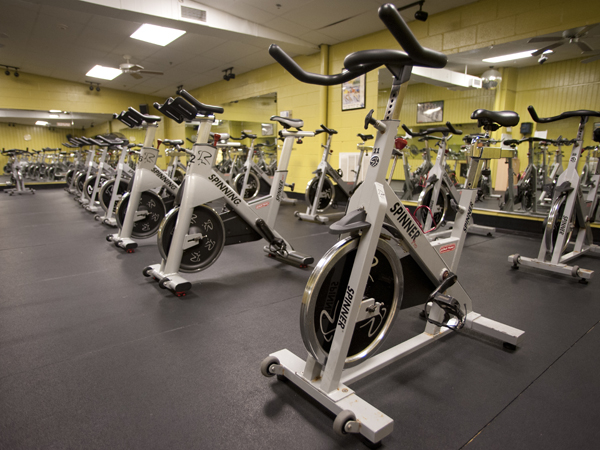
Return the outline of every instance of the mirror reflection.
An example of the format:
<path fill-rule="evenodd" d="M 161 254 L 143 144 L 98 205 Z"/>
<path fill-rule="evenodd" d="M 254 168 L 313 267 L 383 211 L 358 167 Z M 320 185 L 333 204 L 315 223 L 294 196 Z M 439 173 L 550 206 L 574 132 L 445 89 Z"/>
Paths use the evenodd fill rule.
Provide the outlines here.
<path fill-rule="evenodd" d="M 415 132 L 442 126 L 448 121 L 464 133 L 460 136 L 452 135 L 447 141 L 446 172 L 457 186 L 463 186 L 469 161 L 468 145 L 463 136 L 482 132 L 470 115 L 477 109 L 516 111 L 520 117 L 518 125 L 493 132 L 490 147 L 503 151 L 501 158 L 486 160 L 481 169 L 480 191 L 475 208 L 546 217 L 548 213 L 557 176 L 567 169 L 580 119 L 576 117 L 549 123 L 535 123 L 526 107 L 533 105 L 540 117 L 556 116 L 567 110 L 598 109 L 593 100 L 598 97 L 592 85 L 600 66 L 600 54 L 592 49 L 600 49 L 600 34 L 598 24 L 450 55 L 447 67 L 459 75 L 480 77 L 480 85 L 468 87 L 458 85 L 443 79 L 430 79 L 418 73 L 408 85 L 400 121 Z M 393 175 L 393 188 L 416 203 L 425 185 L 427 174 L 435 162 L 439 141 L 406 136 L 408 143 Z M 591 175 L 598 171 L 598 143 L 593 140 L 594 130 L 600 128 L 600 121 L 590 120 L 583 136 L 583 151 L 576 164 L 584 196 L 591 187 Z M 379 70 L 378 117 L 383 117 L 392 77 L 386 68 Z M 520 141 L 507 146 L 504 141 L 510 139 Z M 568 38 L 578 32 L 579 40 Z M 513 56 L 519 53 L 526 54 L 520 58 Z"/>

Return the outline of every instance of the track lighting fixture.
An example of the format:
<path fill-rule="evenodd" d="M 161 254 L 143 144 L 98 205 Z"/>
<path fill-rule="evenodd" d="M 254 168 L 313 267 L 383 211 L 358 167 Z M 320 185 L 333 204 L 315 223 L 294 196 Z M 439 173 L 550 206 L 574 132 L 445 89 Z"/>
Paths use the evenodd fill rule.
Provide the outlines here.
<path fill-rule="evenodd" d="M 233 66 L 222 71 L 223 72 L 225 72 L 225 74 L 222 78 L 226 81 L 228 81 L 235 78 L 236 75 L 232 72 L 233 70 Z"/>
<path fill-rule="evenodd" d="M 14 66 L 0 65 L 1 67 L 5 67 L 5 72 L 4 72 L 6 76 L 10 76 L 10 69 L 13 69 L 14 71 L 14 75 L 15 77 L 19 77 L 20 73 L 19 75 L 18 70 L 19 68 Z"/>
<path fill-rule="evenodd" d="M 90 81 L 86 81 L 86 83 L 89 83 L 89 90 L 92 91 L 93 91 L 95 87 L 95 90 L 98 92 L 100 92 L 101 88 L 100 87 L 100 83 Z"/>
<path fill-rule="evenodd" d="M 397 7 L 398 11 L 402 11 L 418 5 L 419 6 L 419 10 L 415 12 L 414 18 L 417 20 L 422 21 L 426 21 L 428 17 L 428 13 L 422 10 L 423 5 L 425 1 L 426 0 L 419 0 L 419 1 L 406 5 L 402 7 L 398 8 Z"/>

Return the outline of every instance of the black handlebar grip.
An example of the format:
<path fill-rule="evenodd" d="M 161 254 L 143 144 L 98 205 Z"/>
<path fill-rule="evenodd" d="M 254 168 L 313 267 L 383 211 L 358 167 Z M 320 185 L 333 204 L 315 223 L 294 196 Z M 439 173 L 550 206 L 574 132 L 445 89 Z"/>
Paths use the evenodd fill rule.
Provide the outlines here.
<path fill-rule="evenodd" d="M 417 136 L 418 134 L 414 132 L 413 132 L 404 124 L 402 124 L 402 127 L 406 133 L 413 137 Z"/>
<path fill-rule="evenodd" d="M 198 109 L 199 113 L 206 113 L 206 112 L 218 113 L 220 114 L 224 112 L 224 110 L 222 107 L 207 105 L 200 102 L 185 90 L 180 88 L 176 93 L 185 99 Z"/>
<path fill-rule="evenodd" d="M 379 17 L 410 58 L 421 65 L 433 68 L 441 68 L 445 67 L 447 63 L 447 59 L 446 55 L 436 51 L 422 47 L 417 40 L 394 5 L 390 3 L 380 6 L 379 13 Z"/>
<path fill-rule="evenodd" d="M 309 84 L 314 84 L 324 86 L 330 86 L 340 84 L 344 82 L 349 81 L 367 72 L 345 71 L 341 73 L 333 75 L 324 75 L 307 72 L 300 67 L 288 54 L 275 44 L 271 44 L 269 48 L 269 54 L 294 77 L 300 81 Z"/>
<path fill-rule="evenodd" d="M 454 134 L 457 135 L 462 135 L 462 130 L 458 130 L 453 127 L 451 123 L 452 122 L 447 121 L 446 124 L 447 128 Z"/>
<path fill-rule="evenodd" d="M 533 120 L 537 123 L 542 123 L 545 121 L 542 119 L 540 119 L 532 105 L 529 105 L 528 108 L 527 108 Z"/>

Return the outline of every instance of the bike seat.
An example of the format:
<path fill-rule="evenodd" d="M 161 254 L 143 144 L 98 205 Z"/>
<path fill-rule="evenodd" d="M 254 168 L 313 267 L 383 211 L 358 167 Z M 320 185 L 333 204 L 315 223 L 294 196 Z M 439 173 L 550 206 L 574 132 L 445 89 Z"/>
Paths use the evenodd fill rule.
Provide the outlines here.
<path fill-rule="evenodd" d="M 478 120 L 479 126 L 487 126 L 498 125 L 502 127 L 509 127 L 516 126 L 519 122 L 519 115 L 513 111 L 491 111 L 483 109 L 478 109 L 472 113 L 471 118 Z M 497 129 L 496 127 L 493 131 Z"/>
<path fill-rule="evenodd" d="M 503 144 L 508 146 L 512 146 L 517 145 L 521 142 L 520 141 L 516 139 L 511 139 L 503 141 Z"/>
<path fill-rule="evenodd" d="M 152 115 L 143 114 L 131 107 L 128 108 L 129 113 L 137 119 L 142 120 L 149 124 L 152 123 L 160 122 L 161 121 L 161 117 Z"/>
<path fill-rule="evenodd" d="M 373 135 L 369 134 L 370 135 L 360 134 L 360 133 L 356 135 L 361 138 L 363 141 L 364 142 L 369 141 L 367 140 L 373 139 Z"/>
<path fill-rule="evenodd" d="M 286 118 L 274 115 L 269 119 L 272 121 L 276 121 L 280 123 L 285 129 L 294 128 L 300 129 L 300 128 L 304 126 L 304 124 L 303 120 L 297 119 Z"/>
<path fill-rule="evenodd" d="M 185 142 L 182 140 L 171 140 L 165 139 L 161 142 L 163 142 L 163 144 L 170 146 L 178 146 L 183 144 Z"/>

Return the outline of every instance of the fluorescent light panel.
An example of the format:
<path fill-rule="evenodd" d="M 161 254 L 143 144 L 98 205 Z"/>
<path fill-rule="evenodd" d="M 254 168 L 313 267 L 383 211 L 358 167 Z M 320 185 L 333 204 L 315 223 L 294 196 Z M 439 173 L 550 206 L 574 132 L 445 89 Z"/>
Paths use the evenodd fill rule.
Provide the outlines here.
<path fill-rule="evenodd" d="M 62 127 L 68 127 L 72 126 L 72 124 L 68 122 L 57 122 L 57 126 Z"/>
<path fill-rule="evenodd" d="M 517 53 L 500 56 L 496 57 L 488 58 L 481 60 L 484 62 L 495 63 L 508 61 L 526 58 L 532 56 L 531 54 L 536 50 L 531 50 L 529 51 L 521 52 Z"/>
<path fill-rule="evenodd" d="M 99 65 L 95 65 L 91 70 L 86 73 L 86 76 L 108 80 L 112 80 L 118 76 L 122 73 L 120 69 L 106 67 Z"/>
<path fill-rule="evenodd" d="M 50 125 L 49 124 L 49 122 L 45 121 L 43 121 L 39 120 L 35 122 L 35 125 L 44 126 Z"/>
<path fill-rule="evenodd" d="M 143 24 L 140 28 L 133 33 L 130 37 L 136 39 L 151 43 L 156 45 L 165 46 L 167 45 L 181 36 L 186 33 L 186 31 L 180 30 L 148 24 Z"/>

